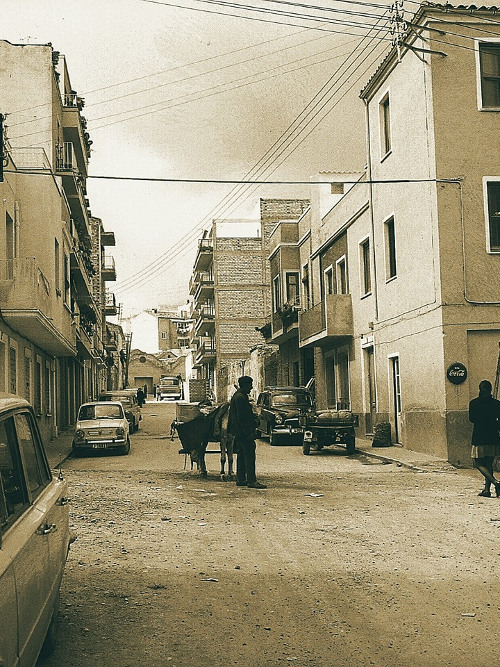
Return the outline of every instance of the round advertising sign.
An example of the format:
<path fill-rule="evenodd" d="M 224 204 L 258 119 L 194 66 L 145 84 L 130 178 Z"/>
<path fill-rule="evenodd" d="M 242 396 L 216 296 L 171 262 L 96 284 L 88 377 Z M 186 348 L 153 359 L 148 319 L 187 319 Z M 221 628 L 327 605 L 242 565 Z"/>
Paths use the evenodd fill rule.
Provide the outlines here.
<path fill-rule="evenodd" d="M 457 362 L 449 366 L 447 370 L 447 379 L 452 383 L 456 385 L 463 383 L 467 378 L 467 370 L 465 366 L 461 363 Z"/>

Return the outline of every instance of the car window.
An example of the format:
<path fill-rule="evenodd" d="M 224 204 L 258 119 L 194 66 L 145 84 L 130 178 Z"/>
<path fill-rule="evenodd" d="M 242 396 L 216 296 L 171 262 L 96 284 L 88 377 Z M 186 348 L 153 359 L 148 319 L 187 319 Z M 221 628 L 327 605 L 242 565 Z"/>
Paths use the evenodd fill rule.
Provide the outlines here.
<path fill-rule="evenodd" d="M 1 505 L 3 514 L 1 518 L 3 526 L 7 523 L 14 517 L 19 514 L 24 505 L 27 504 L 27 495 L 25 491 L 25 484 L 21 466 L 21 462 L 17 453 L 17 444 L 13 418 L 8 418 L 0 421 L 0 484 L 2 499 Z"/>
<path fill-rule="evenodd" d="M 287 393 L 283 393 L 277 394 L 272 397 L 272 402 L 273 406 L 309 406 L 311 403 L 309 395 L 305 393 L 295 393 L 289 392 Z"/>
<path fill-rule="evenodd" d="M 95 418 L 99 419 L 101 418 L 118 419 L 123 417 L 123 410 L 121 406 L 112 404 L 110 405 L 95 405 Z"/>
<path fill-rule="evenodd" d="M 50 474 L 41 451 L 39 439 L 33 423 L 27 413 L 19 413 L 15 415 L 15 423 L 20 450 L 23 458 L 28 487 L 34 497 L 43 490 L 50 480 Z"/>

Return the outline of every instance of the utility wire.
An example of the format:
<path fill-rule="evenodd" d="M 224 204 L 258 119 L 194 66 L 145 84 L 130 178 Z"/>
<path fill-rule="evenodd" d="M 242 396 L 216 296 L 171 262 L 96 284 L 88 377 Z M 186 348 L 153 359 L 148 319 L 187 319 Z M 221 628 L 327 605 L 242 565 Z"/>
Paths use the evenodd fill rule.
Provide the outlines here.
<path fill-rule="evenodd" d="M 247 176 L 250 177 L 254 173 L 258 173 L 259 169 L 260 169 L 261 174 L 263 169 L 269 161 L 272 157 L 274 162 L 276 158 L 275 155 L 277 150 L 283 146 L 284 141 L 280 141 L 289 133 L 289 137 L 284 140 L 288 141 L 298 129 L 294 127 L 295 121 L 294 121 L 285 132 L 280 139 L 274 144 L 272 148 L 278 147 L 274 150 L 269 150 L 266 154 L 249 173 Z M 224 212 L 232 205 L 234 205 L 236 199 L 241 197 L 242 188 L 247 190 L 251 187 L 246 181 L 224 198 L 216 211 L 216 215 L 220 216 Z M 332 91 L 332 85 L 328 89 L 328 82 L 314 98 L 316 106 L 320 102 L 324 100 L 326 94 Z M 311 109 L 304 117 L 304 111 L 299 115 L 298 120 L 302 116 L 301 122 L 303 122 L 311 112 Z M 340 68 L 330 77 L 329 82 L 335 82 L 335 76 L 340 70 Z M 166 262 L 170 264 L 173 260 L 169 258 L 167 252 Z M 156 271 L 163 271 L 165 267 L 161 266 L 156 269 Z M 208 216 L 201 223 L 205 224 Z M 356 49 L 354 49 L 351 54 L 352 55 Z M 327 91 L 321 95 L 322 91 Z M 258 163 L 262 163 L 260 168 Z M 345 62 L 345 65 L 348 61 L 348 58 Z M 307 105 L 311 106 L 312 102 Z M 310 119 L 307 123 L 311 123 Z M 290 136 L 289 129 L 291 133 Z M 282 161 L 284 161 L 284 157 Z"/>

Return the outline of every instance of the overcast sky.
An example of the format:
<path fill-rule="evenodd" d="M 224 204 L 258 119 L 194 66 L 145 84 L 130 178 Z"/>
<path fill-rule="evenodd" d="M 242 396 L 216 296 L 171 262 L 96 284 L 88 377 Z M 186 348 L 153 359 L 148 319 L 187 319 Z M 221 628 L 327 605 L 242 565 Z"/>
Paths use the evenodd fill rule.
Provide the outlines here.
<path fill-rule="evenodd" d="M 364 166 L 364 109 L 358 95 L 389 42 L 374 39 L 350 69 L 349 83 L 331 88 L 336 74 L 360 40 L 361 29 L 338 24 L 312 23 L 301 18 L 252 13 L 204 0 L 179 0 L 176 6 L 148 0 L 2 0 L 1 38 L 17 43 L 50 43 L 66 56 L 72 86 L 86 101 L 84 112 L 93 144 L 89 173 L 94 176 L 222 180 L 242 180 L 268 154 L 271 167 L 264 177 L 273 181 L 308 180 L 320 171 L 358 170 Z M 195 250 L 195 230 L 215 217 L 258 217 L 259 197 L 308 197 L 308 187 L 286 185 L 244 186 L 234 195 L 235 184 L 160 183 L 89 179 L 87 187 L 93 215 L 102 218 L 105 229 L 115 232 L 117 246 L 112 251 L 116 260 L 118 282 L 112 286 L 123 305 L 125 315 L 158 305 L 184 303 Z M 260 0 L 253 7 L 312 14 L 307 8 Z M 317 103 L 290 139 L 283 143 L 291 124 L 314 98 Z M 360 7 L 360 3 L 320 3 L 325 6 L 375 13 L 381 10 Z M 373 22 L 373 17 L 342 15 L 342 20 Z M 208 12 L 231 12 L 260 19 L 254 20 Z"/>

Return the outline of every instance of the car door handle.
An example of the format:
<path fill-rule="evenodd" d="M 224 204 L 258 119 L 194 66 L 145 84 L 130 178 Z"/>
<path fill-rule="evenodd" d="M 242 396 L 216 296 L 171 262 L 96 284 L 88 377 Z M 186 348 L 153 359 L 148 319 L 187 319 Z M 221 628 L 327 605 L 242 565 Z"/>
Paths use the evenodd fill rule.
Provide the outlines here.
<path fill-rule="evenodd" d="M 56 524 L 41 524 L 38 529 L 37 528 L 36 534 L 41 535 L 45 535 L 50 534 L 56 531 L 58 529 L 57 528 Z"/>
<path fill-rule="evenodd" d="M 71 500 L 67 497 L 60 497 L 56 502 L 55 504 L 59 506 L 63 506 L 69 503 L 70 501 Z"/>

